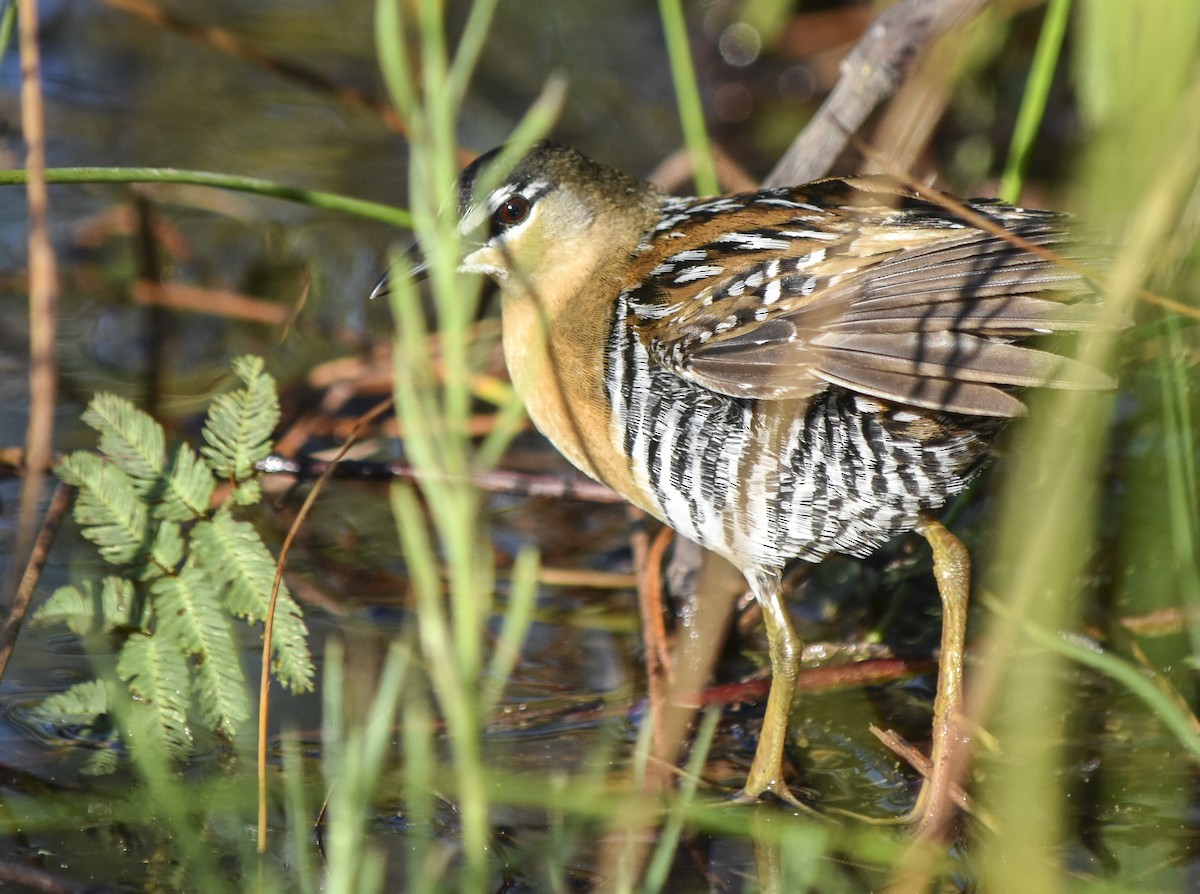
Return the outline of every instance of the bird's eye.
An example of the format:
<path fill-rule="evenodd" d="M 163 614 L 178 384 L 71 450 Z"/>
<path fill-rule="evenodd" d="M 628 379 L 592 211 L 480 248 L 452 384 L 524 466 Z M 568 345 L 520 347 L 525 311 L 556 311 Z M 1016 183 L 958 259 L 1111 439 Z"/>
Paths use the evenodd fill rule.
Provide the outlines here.
<path fill-rule="evenodd" d="M 526 219 L 530 210 L 530 201 L 522 195 L 514 194 L 502 202 L 493 213 L 492 217 L 494 228 L 497 231 L 509 228 L 518 224 Z"/>

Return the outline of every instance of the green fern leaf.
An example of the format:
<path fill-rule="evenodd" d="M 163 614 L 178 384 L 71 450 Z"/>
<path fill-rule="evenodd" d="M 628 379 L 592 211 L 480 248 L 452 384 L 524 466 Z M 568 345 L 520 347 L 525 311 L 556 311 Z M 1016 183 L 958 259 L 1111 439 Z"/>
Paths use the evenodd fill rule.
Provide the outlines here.
<path fill-rule="evenodd" d="M 262 498 L 262 490 L 260 482 L 256 479 L 251 479 L 240 482 L 235 488 L 232 493 L 232 499 L 235 504 L 245 506 L 254 505 L 260 502 Z"/>
<path fill-rule="evenodd" d="M 202 717 L 210 727 L 232 737 L 236 734 L 237 724 L 249 716 L 250 708 L 243 675 L 228 615 L 217 598 L 213 581 L 190 560 L 178 576 L 158 579 L 151 586 L 159 625 L 156 634 L 174 640 L 184 652 L 196 658 L 196 694 Z"/>
<path fill-rule="evenodd" d="M 163 429 L 154 419 L 124 399 L 111 394 L 96 394 L 81 418 L 100 433 L 99 451 L 129 477 L 135 493 L 151 506 L 153 516 L 181 522 L 201 517 L 206 513 L 215 484 L 212 474 L 188 444 L 180 445 L 171 456 L 168 464 Z"/>
<path fill-rule="evenodd" d="M 135 569 L 137 576 L 146 579 L 173 571 L 182 559 L 183 541 L 178 525 L 168 521 L 155 525 L 150 519 L 145 505 L 129 475 L 115 465 L 87 452 L 78 451 L 67 456 L 55 467 L 59 479 L 80 489 L 73 512 L 84 536 L 95 544 L 103 557 L 113 564 L 143 566 Z"/>
<path fill-rule="evenodd" d="M 177 568 L 182 560 L 184 553 L 184 542 L 181 526 L 174 522 L 164 521 L 158 525 L 151 548 L 151 556 L 152 562 L 141 575 L 141 579 L 149 579 L 160 576 L 159 568 L 169 572 Z"/>
<path fill-rule="evenodd" d="M 172 456 L 167 472 L 162 502 L 154 507 L 153 512 L 156 517 L 182 522 L 204 517 L 207 513 L 215 486 L 215 480 L 208 466 L 202 462 L 196 452 L 188 444 L 180 444 Z"/>
<path fill-rule="evenodd" d="M 87 740 L 100 747 L 93 750 L 82 770 L 84 774 L 95 775 L 111 773 L 117 768 L 117 751 L 111 747 L 113 732 L 110 717 L 110 690 L 108 684 L 99 680 L 91 680 L 76 684 L 65 691 L 48 697 L 29 711 L 32 718 L 60 732 L 74 742 Z"/>
<path fill-rule="evenodd" d="M 90 730 L 95 724 L 98 718 L 109 713 L 108 691 L 105 684 L 97 679 L 76 684 L 64 691 L 47 697 L 34 707 L 30 712 L 34 719 L 56 727 L 70 726 Z"/>
<path fill-rule="evenodd" d="M 112 394 L 102 393 L 95 395 L 82 416 L 84 422 L 100 433 L 99 450 L 129 476 L 137 493 L 141 495 L 153 494 L 161 485 L 166 461 L 165 440 L 162 428 L 153 418 L 137 409 L 130 401 Z"/>
<path fill-rule="evenodd" d="M 258 533 L 250 524 L 234 520 L 226 510 L 219 510 L 211 521 L 198 523 L 191 532 L 192 554 L 211 578 L 226 588 L 225 601 L 230 612 L 253 621 L 265 621 L 275 570 L 275 562 Z M 283 684 L 296 692 L 311 690 L 314 673 L 311 656 L 307 644 L 307 630 L 300 610 L 285 585 L 281 585 L 276 607 L 273 641 L 273 669 Z"/>
<path fill-rule="evenodd" d="M 203 456 L 218 476 L 239 482 L 252 476 L 255 463 L 269 455 L 272 445 L 271 436 L 279 419 L 279 408 L 274 379 L 263 371 L 264 364 L 262 358 L 247 355 L 234 359 L 233 370 L 245 384 L 244 388 L 217 397 L 211 405 L 202 433 L 208 445 L 202 449 Z"/>
<path fill-rule="evenodd" d="M 149 620 L 148 608 L 143 599 L 139 598 L 133 584 L 125 579 L 109 576 L 101 582 L 87 581 L 58 588 L 31 618 L 34 623 L 46 625 L 64 622 L 72 632 L 82 636 L 105 634 L 120 629 L 145 629 Z"/>
<path fill-rule="evenodd" d="M 74 507 L 74 516 L 85 537 L 97 545 L 102 556 L 113 564 L 132 563 L 143 555 L 150 534 L 145 506 L 140 500 L 131 478 L 124 471 L 92 454 L 78 451 L 64 458 L 56 467 L 56 473 L 61 480 L 78 488 L 80 492 Z"/>
<path fill-rule="evenodd" d="M 181 759 L 190 754 L 192 735 L 186 718 L 190 694 L 190 683 L 186 658 L 175 642 L 165 638 L 134 634 L 127 639 L 120 651 L 117 664 L 117 675 L 127 683 L 130 691 L 138 700 L 131 705 L 129 732 L 131 746 Z"/>

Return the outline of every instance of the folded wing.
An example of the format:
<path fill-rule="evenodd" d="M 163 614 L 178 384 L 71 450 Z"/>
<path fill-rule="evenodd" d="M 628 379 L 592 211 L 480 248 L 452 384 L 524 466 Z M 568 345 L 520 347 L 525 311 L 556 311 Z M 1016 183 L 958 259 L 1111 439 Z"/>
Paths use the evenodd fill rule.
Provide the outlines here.
<path fill-rule="evenodd" d="M 1035 334 L 1084 330 L 1097 324 L 1098 309 L 1090 282 L 1051 259 L 996 234 L 978 230 L 935 206 L 909 199 L 904 207 L 862 196 L 860 182 L 832 181 L 853 191 L 854 206 L 833 201 L 836 191 L 824 184 L 818 202 L 806 191 L 780 191 L 769 196 L 770 205 L 730 202 L 706 228 L 686 228 L 699 234 L 643 279 L 630 303 L 640 335 L 652 357 L 677 374 L 718 393 L 757 399 L 788 399 L 812 395 L 832 385 L 896 403 L 961 414 L 1004 417 L 1022 414 L 1024 406 L 1010 391 L 1023 387 L 1106 388 L 1112 382 L 1100 371 L 1052 353 L 1013 343 Z M 1079 254 L 1059 215 L 983 203 L 974 207 L 1024 242 L 1065 256 Z"/>

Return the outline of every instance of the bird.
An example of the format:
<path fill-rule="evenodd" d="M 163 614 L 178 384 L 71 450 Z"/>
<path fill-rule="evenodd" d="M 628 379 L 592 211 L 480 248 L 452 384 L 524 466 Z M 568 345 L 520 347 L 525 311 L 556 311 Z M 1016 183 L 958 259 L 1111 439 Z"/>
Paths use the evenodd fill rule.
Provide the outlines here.
<path fill-rule="evenodd" d="M 970 559 L 965 547 L 933 514 L 964 489 L 987 463 L 997 432 L 1026 409 L 1019 392 L 1027 387 L 1108 388 L 1113 384 L 1103 372 L 1023 341 L 1034 336 L 1093 328 L 1099 320 L 1095 283 L 1052 259 L 1079 250 L 1063 214 L 977 199 L 949 209 L 884 176 L 833 177 L 803 185 L 708 197 L 676 197 L 548 139 L 535 144 L 498 180 L 491 168 L 501 149 L 485 153 L 463 170 L 458 182 L 458 228 L 465 245 L 460 271 L 489 276 L 499 285 L 503 352 L 513 385 L 534 424 L 575 466 L 681 534 L 734 563 L 763 611 L 772 675 L 757 748 L 739 800 L 770 798 L 800 806 L 785 777 L 784 749 L 802 648 L 782 592 L 784 569 L 796 561 L 817 562 L 831 553 L 865 557 L 896 536 L 916 530 L 930 542 L 943 610 L 941 653 L 933 714 L 932 769 L 916 800 L 913 818 L 926 824 L 949 804 L 948 752 L 959 739 Z"/>

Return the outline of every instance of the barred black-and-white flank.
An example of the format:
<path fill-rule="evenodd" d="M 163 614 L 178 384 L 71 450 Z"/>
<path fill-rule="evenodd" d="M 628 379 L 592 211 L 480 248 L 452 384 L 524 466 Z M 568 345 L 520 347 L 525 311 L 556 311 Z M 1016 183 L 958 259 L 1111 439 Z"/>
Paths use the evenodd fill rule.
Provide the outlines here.
<path fill-rule="evenodd" d="M 729 397 L 693 384 L 650 362 L 647 351 L 628 326 L 614 325 L 605 360 L 605 378 L 613 415 L 612 439 L 630 460 L 635 473 L 657 503 L 657 513 L 687 537 L 744 565 L 750 558 L 757 567 L 781 567 L 793 558 L 816 561 L 831 552 L 866 556 L 886 540 L 913 527 L 921 510 L 936 508 L 964 489 L 980 467 L 998 424 L 968 425 L 942 414 L 931 417 L 832 387 L 811 400 L 795 401 L 792 413 L 781 413 L 778 402 Z M 628 295 L 620 296 L 616 314 L 628 313 Z"/>

